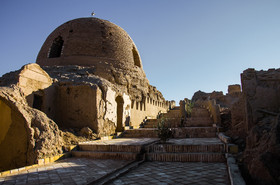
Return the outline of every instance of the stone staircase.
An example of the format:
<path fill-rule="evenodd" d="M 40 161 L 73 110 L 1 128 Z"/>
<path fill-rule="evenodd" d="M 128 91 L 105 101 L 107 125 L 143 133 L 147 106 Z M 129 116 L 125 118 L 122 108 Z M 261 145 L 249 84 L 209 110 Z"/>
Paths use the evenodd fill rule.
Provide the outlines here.
<path fill-rule="evenodd" d="M 110 159 L 133 160 L 138 160 L 143 157 L 144 152 L 147 160 L 152 161 L 167 161 L 190 162 L 225 162 L 225 146 L 216 136 L 217 129 L 213 125 L 213 121 L 209 114 L 208 110 L 200 107 L 195 107 L 193 109 L 191 118 L 187 118 L 185 121 L 181 121 L 180 112 L 178 108 L 171 110 L 167 113 L 160 115 L 171 120 L 171 125 L 174 132 L 174 138 L 169 140 L 167 143 L 160 143 L 157 135 L 157 124 L 160 119 L 147 119 L 143 125 L 143 128 L 125 130 L 121 138 L 105 142 L 88 142 L 79 144 L 80 151 L 75 151 L 71 154 L 76 157 L 88 157 L 98 159 Z"/>
<path fill-rule="evenodd" d="M 149 119 L 145 120 L 142 126 L 142 128 L 137 129 L 133 129 L 125 130 L 122 136 L 122 137 L 127 138 L 149 138 L 149 137 L 153 138 L 157 138 L 157 126 L 159 119 Z M 161 117 L 167 118 L 170 120 L 172 127 L 178 127 L 179 124 L 181 119 L 180 111 L 179 107 L 175 107 L 174 109 L 170 110 L 166 113 L 161 114 Z"/>
<path fill-rule="evenodd" d="M 167 118 L 181 118 L 180 108 L 178 107 L 173 107 L 175 108 L 170 110 L 166 113 L 162 113 L 161 116 Z"/>
<path fill-rule="evenodd" d="M 132 161 L 139 160 L 144 156 L 142 156 L 145 151 L 145 146 L 146 146 L 155 142 L 159 140 L 158 139 L 146 138 L 142 139 L 133 138 L 135 139 L 118 138 L 120 139 L 106 140 L 105 141 L 99 140 L 95 141 L 83 142 L 79 143 L 79 150 L 77 151 L 72 151 L 72 156 L 77 157 L 83 157 L 97 159 L 107 159 L 126 160 L 130 160 Z"/>
<path fill-rule="evenodd" d="M 225 162 L 225 157 L 224 155 L 225 151 L 225 147 L 223 143 L 218 139 L 216 135 L 217 129 L 213 125 L 213 120 L 210 115 L 207 109 L 199 107 L 195 107 L 193 108 L 191 117 L 186 119 L 183 123 L 181 120 L 180 110 L 177 106 L 175 109 L 161 115 L 161 117 L 168 118 L 171 124 L 171 126 L 174 132 L 174 139 L 170 139 L 168 143 L 162 144 L 160 143 L 154 144 L 146 148 L 146 159 L 152 161 L 168 161 L 191 162 Z M 143 137 L 141 138 L 150 137 L 157 137 L 157 131 L 156 133 L 157 125 L 159 119 L 147 119 L 143 125 L 143 128 L 132 130 L 126 130 L 124 136 L 125 137 Z"/>
<path fill-rule="evenodd" d="M 157 128 L 158 119 L 147 119 L 145 123 L 143 125 L 144 128 Z"/>
<path fill-rule="evenodd" d="M 217 131 L 216 127 L 213 127 L 213 119 L 211 118 L 209 113 L 207 109 L 199 107 L 194 107 L 192 111 L 191 117 L 186 119 L 182 125 L 182 127 L 178 127 L 174 128 L 175 132 L 174 134 L 174 138 L 211 138 L 216 137 L 216 133 Z"/>
<path fill-rule="evenodd" d="M 192 117 L 188 118 L 183 122 L 181 120 L 179 107 L 174 107 L 176 108 L 168 112 L 161 115 L 161 117 L 168 118 L 169 121 L 174 131 L 174 138 L 207 138 L 216 137 L 216 133 L 217 129 L 213 125 L 213 119 L 211 118 L 207 109 L 199 107 L 194 107 L 192 113 Z M 123 138 L 139 138 L 153 137 L 151 138 L 157 137 L 157 126 L 159 119 L 147 119 L 142 126 L 144 128 L 126 130 L 123 134 Z"/>
<path fill-rule="evenodd" d="M 212 127 L 213 121 L 213 119 L 211 118 L 207 109 L 199 107 L 194 107 L 192 111 L 191 117 L 186 120 L 185 122 L 185 126 L 190 127 Z"/>
<path fill-rule="evenodd" d="M 223 143 L 217 138 L 189 138 L 185 139 L 171 139 L 165 144 L 155 144 L 150 146 L 145 150 L 147 150 L 146 159 L 150 161 L 157 161 L 180 162 L 225 162 L 226 159 L 224 155 L 225 151 L 225 147 Z"/>

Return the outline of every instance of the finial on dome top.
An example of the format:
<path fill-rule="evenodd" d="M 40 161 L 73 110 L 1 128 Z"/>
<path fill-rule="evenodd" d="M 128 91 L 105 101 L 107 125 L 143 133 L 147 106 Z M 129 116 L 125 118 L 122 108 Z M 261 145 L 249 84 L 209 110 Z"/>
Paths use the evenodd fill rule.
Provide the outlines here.
<path fill-rule="evenodd" d="M 92 11 L 91 16 L 94 16 L 95 15 L 94 11 Z"/>

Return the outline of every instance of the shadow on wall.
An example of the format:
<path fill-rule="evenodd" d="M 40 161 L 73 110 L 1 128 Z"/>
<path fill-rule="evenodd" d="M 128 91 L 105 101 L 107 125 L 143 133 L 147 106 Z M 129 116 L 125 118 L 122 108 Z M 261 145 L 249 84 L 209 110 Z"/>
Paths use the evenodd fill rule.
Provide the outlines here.
<path fill-rule="evenodd" d="M 0 171 L 25 166 L 27 165 L 27 150 L 28 146 L 27 137 L 26 123 L 24 119 L 20 113 L 17 109 L 4 100 L 0 98 L 0 149 L 1 147 L 0 154 Z"/>

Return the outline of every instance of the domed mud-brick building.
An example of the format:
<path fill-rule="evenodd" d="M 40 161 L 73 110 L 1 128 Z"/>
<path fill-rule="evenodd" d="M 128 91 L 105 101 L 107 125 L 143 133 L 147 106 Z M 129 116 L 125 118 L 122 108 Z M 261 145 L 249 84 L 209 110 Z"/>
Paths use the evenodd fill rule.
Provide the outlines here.
<path fill-rule="evenodd" d="M 63 129 L 81 129 L 88 126 L 99 136 L 107 136 L 123 130 L 127 126 L 137 128 L 146 117 L 154 118 L 161 112 L 166 112 L 170 103 L 165 100 L 160 92 L 154 87 L 150 85 L 145 75 L 139 53 L 134 43 L 128 34 L 120 27 L 108 21 L 92 17 L 90 18 L 81 18 L 69 21 L 61 25 L 49 35 L 38 54 L 36 63 L 24 65 L 20 70 L 3 75 L 0 79 L 0 158 L 6 160 L 0 163 L 0 170 L 13 168 L 35 163 L 41 157 L 55 155 L 62 152 L 63 140 Z"/>
<path fill-rule="evenodd" d="M 41 49 L 38 55 L 36 63 L 48 72 L 52 78 L 57 79 L 60 83 L 57 84 L 57 99 L 55 107 L 59 109 L 55 111 L 54 119 L 62 126 L 80 127 L 89 126 L 99 133 L 107 132 L 112 133 L 115 131 L 115 126 L 117 126 L 117 131 L 121 131 L 125 125 L 137 127 L 147 115 L 153 117 L 157 115 L 159 111 L 165 111 L 167 107 L 166 103 L 160 92 L 150 85 L 145 75 L 139 53 L 134 43 L 128 34 L 120 27 L 108 21 L 96 18 L 80 18 L 65 23 L 53 31 L 46 40 Z M 77 80 L 73 81 L 71 76 L 69 79 L 61 79 L 61 75 L 68 75 L 70 70 Z M 76 87 L 80 80 L 85 83 L 83 88 Z M 76 76 L 80 70 L 85 71 L 85 75 Z M 61 66 L 62 71 L 56 74 L 57 66 Z M 75 89 L 76 93 L 71 93 L 72 88 Z M 97 77 L 101 84 L 96 83 Z M 85 95 L 91 93 L 95 94 L 90 96 Z M 65 85 L 65 81 L 72 82 Z M 88 88 L 88 86 L 94 86 L 95 88 Z M 85 118 L 81 123 L 81 117 Z M 92 99 L 97 99 L 92 103 Z M 98 115 L 94 116 L 95 112 Z"/>

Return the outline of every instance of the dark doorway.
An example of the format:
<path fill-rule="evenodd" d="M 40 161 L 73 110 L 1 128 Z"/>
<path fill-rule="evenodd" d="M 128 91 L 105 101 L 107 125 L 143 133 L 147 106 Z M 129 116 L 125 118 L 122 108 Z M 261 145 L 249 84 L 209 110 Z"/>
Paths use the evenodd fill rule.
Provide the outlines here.
<path fill-rule="evenodd" d="M 58 37 L 54 39 L 52 46 L 51 46 L 48 58 L 53 58 L 60 57 L 62 52 L 63 44 L 64 42 L 61 36 L 58 36 Z"/>
<path fill-rule="evenodd" d="M 120 96 L 119 95 L 116 99 L 117 105 L 117 125 L 116 132 L 122 132 L 123 130 L 123 107 L 124 101 L 122 97 Z"/>
<path fill-rule="evenodd" d="M 33 104 L 33 108 L 40 110 L 42 110 L 43 101 L 43 97 L 39 95 L 35 94 L 34 95 Z"/>

